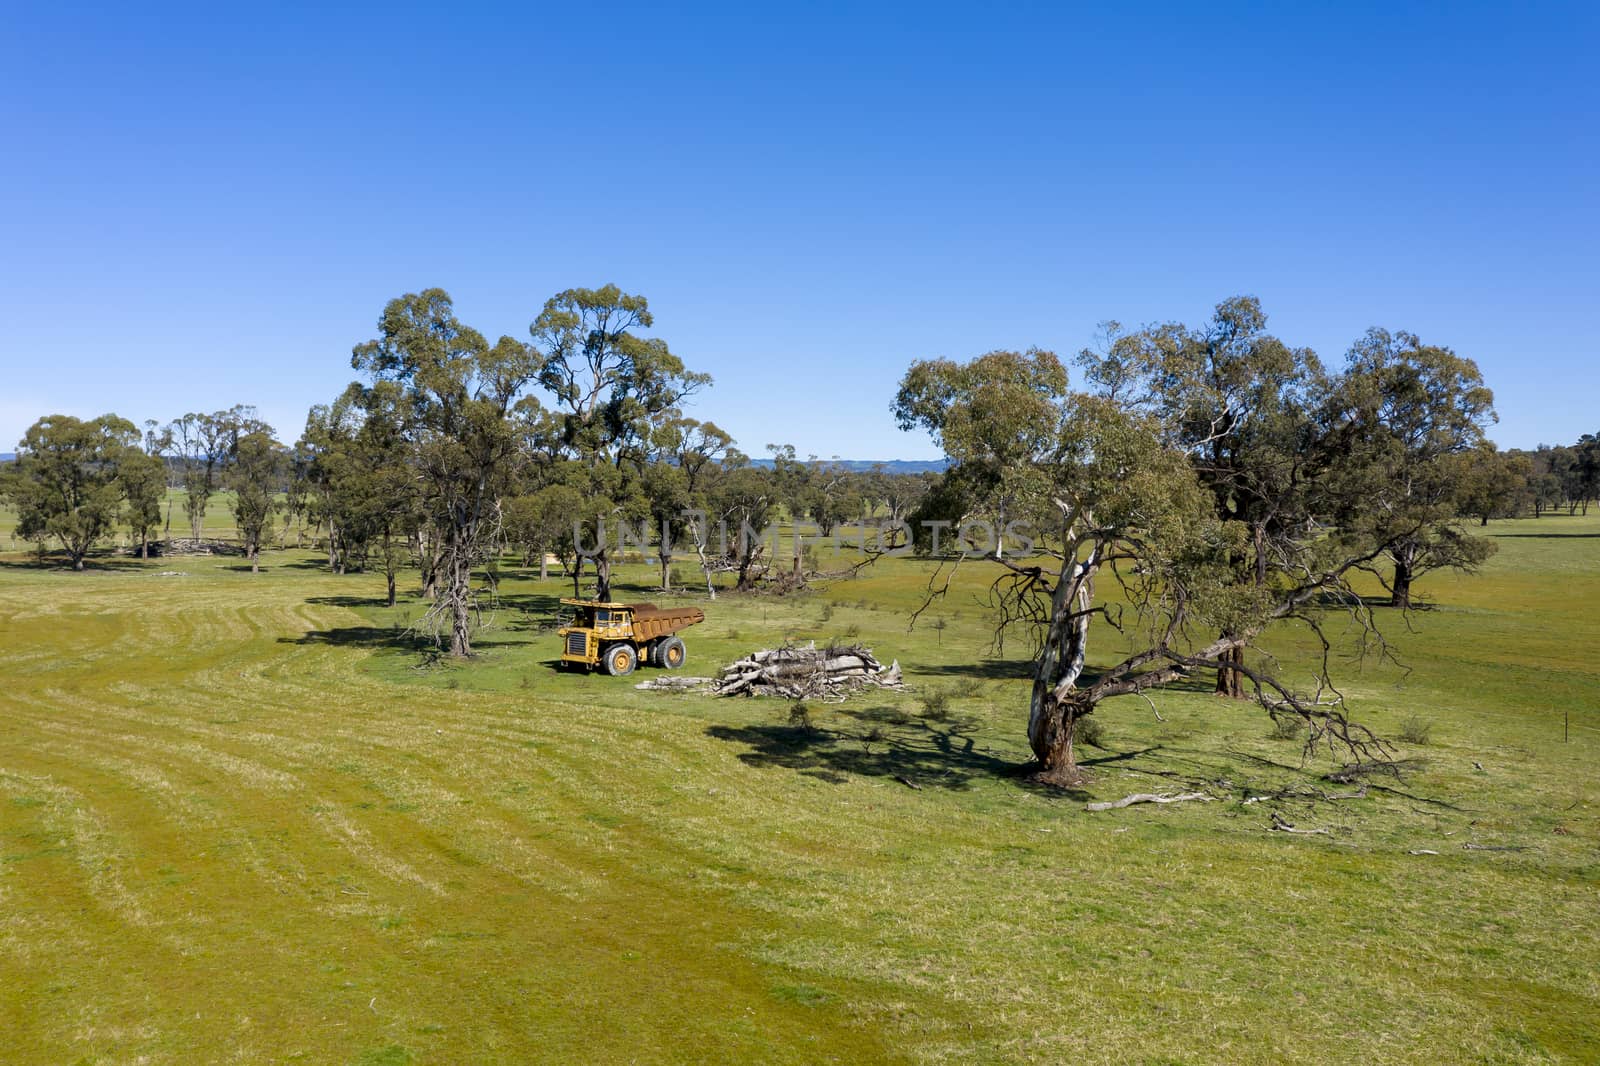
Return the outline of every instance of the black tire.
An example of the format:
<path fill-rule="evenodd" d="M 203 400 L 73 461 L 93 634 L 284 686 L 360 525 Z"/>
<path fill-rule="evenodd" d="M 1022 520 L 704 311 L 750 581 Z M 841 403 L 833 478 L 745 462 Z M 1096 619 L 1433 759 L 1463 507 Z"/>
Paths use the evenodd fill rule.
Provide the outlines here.
<path fill-rule="evenodd" d="M 656 640 L 648 645 L 646 649 L 644 659 L 652 667 L 662 667 L 661 650 L 664 640 Z"/>
<path fill-rule="evenodd" d="M 687 654 L 684 642 L 676 636 L 670 636 L 660 641 L 657 654 L 660 665 L 669 670 L 675 670 L 681 668 L 687 660 Z"/>
<path fill-rule="evenodd" d="M 602 653 L 602 662 L 605 672 L 612 676 L 627 676 L 635 670 L 638 662 L 637 650 L 630 644 L 618 643 L 605 648 Z"/>

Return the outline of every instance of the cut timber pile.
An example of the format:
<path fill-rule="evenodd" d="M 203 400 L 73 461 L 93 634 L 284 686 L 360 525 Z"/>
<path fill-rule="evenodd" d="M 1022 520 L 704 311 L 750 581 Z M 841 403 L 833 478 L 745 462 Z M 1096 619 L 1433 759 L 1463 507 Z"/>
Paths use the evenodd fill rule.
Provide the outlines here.
<path fill-rule="evenodd" d="M 245 554 L 242 547 L 225 541 L 187 538 L 172 538 L 164 540 L 151 542 L 152 554 L 163 556 L 201 556 L 222 555 L 235 556 Z"/>
<path fill-rule="evenodd" d="M 722 677 L 714 691 L 720 696 L 745 695 L 775 696 L 790 699 L 843 697 L 866 686 L 898 688 L 903 685 L 898 661 L 885 668 L 868 649 L 859 645 L 818 648 L 812 642 L 802 647 L 792 646 L 759 651 L 722 669 Z"/>

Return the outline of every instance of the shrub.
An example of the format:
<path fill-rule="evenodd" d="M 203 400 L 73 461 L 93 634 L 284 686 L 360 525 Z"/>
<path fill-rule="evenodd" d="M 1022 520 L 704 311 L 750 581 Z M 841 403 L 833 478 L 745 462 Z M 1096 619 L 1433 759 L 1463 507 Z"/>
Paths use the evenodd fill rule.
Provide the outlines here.
<path fill-rule="evenodd" d="M 834 612 L 834 606 L 831 602 L 824 605 L 820 617 L 820 621 L 824 623 L 832 619 Z"/>
<path fill-rule="evenodd" d="M 1082 717 L 1074 720 L 1073 727 L 1074 745 L 1087 745 L 1103 749 L 1104 731 L 1103 724 L 1098 719 L 1091 717 Z"/>
<path fill-rule="evenodd" d="M 1432 722 L 1415 715 L 1411 715 L 1402 723 L 1399 732 L 1399 737 L 1407 743 L 1422 746 L 1430 743 Z"/>
<path fill-rule="evenodd" d="M 962 677 L 952 685 L 950 690 L 953 697 L 959 699 L 972 699 L 980 695 L 982 690 L 982 684 L 977 678 L 969 677 Z"/>
<path fill-rule="evenodd" d="M 788 716 L 788 723 L 790 727 L 809 732 L 814 731 L 815 725 L 809 706 L 803 701 L 797 701 L 789 707 Z"/>
<path fill-rule="evenodd" d="M 950 695 L 945 689 L 933 688 L 922 694 L 920 698 L 924 711 L 924 716 L 935 721 L 942 721 L 949 718 L 950 710 Z"/>
<path fill-rule="evenodd" d="M 1272 739 L 1283 740 L 1296 740 L 1305 728 L 1304 720 L 1296 716 L 1285 715 L 1287 716 L 1275 717 L 1269 735 Z"/>

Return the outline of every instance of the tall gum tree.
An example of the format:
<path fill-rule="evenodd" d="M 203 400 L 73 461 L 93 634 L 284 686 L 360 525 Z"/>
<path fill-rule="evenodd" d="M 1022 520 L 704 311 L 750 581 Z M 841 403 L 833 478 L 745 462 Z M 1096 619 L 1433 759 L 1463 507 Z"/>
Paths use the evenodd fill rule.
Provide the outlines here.
<path fill-rule="evenodd" d="M 1381 751 L 1379 738 L 1347 719 L 1322 662 L 1316 692 L 1294 691 L 1264 671 L 1232 659 L 1274 623 L 1296 618 L 1321 633 L 1316 603 L 1329 597 L 1352 602 L 1349 577 L 1381 552 L 1382 546 L 1307 527 L 1282 546 L 1294 560 L 1261 583 L 1237 564 L 1252 541 L 1249 523 L 1221 515 L 1189 452 L 1175 444 L 1173 428 L 1109 390 L 1100 395 L 1070 391 L 1062 364 L 1051 352 L 992 352 L 965 364 L 942 359 L 912 364 L 893 406 L 902 427 L 928 429 L 953 464 L 934 494 L 952 514 L 979 513 L 1000 507 L 1036 532 L 1028 555 L 985 552 L 984 564 L 1000 568 L 992 587 L 997 632 L 1024 625 L 1037 640 L 1027 731 L 1039 780 L 1071 786 L 1083 780 L 1074 755 L 1074 725 L 1108 698 L 1141 693 L 1172 683 L 1201 668 L 1237 668 L 1272 714 L 1294 714 L 1311 723 L 1310 744 L 1333 740 L 1358 753 Z M 1096 624 L 1115 624 L 1132 643 L 1132 652 L 1098 671 L 1087 668 Z M 929 603 L 951 587 L 930 583 Z M 1122 592 L 1114 598 L 1102 585 L 1108 577 Z"/>
<path fill-rule="evenodd" d="M 0 496 L 10 500 L 17 512 L 16 535 L 43 545 L 52 538 L 60 542 L 74 570 L 83 571 L 88 551 L 115 527 L 126 493 L 120 478 L 123 463 L 142 455 L 139 431 L 131 422 L 111 414 L 85 421 L 66 415 L 49 415 L 33 423 L 18 443 L 16 460 L 0 474 Z"/>
<path fill-rule="evenodd" d="M 271 428 L 257 417 L 255 408 L 247 405 L 237 405 L 232 408 L 212 413 L 189 413 L 170 423 L 164 429 L 162 438 L 179 464 L 181 483 L 185 493 L 185 508 L 194 541 L 202 540 L 205 519 L 210 499 L 220 487 L 240 437 L 257 432 L 272 433 Z"/>
<path fill-rule="evenodd" d="M 378 337 L 353 349 L 351 365 L 378 380 L 401 385 L 407 410 L 406 432 L 438 537 L 436 568 L 439 576 L 435 602 L 423 622 L 440 636 L 448 635 L 448 650 L 453 657 L 469 657 L 476 604 L 471 582 L 473 568 L 496 545 L 500 497 L 509 488 L 517 454 L 517 438 L 509 414 L 519 397 L 538 377 L 544 361 L 531 346 L 504 336 L 492 347 L 478 331 L 458 321 L 448 293 L 434 287 L 389 301 L 379 319 Z"/>
<path fill-rule="evenodd" d="M 530 326 L 530 335 L 542 356 L 539 380 L 556 400 L 564 449 L 586 465 L 622 467 L 630 456 L 639 462 L 650 450 L 650 432 L 663 415 L 712 382 L 709 375 L 689 371 L 662 339 L 642 335 L 654 322 L 646 297 L 624 293 L 614 284 L 595 289 L 571 288 L 551 298 Z M 621 517 L 646 508 L 639 478 L 627 478 L 615 486 L 629 495 L 597 500 L 599 511 Z M 598 599 L 609 599 L 614 537 L 602 543 L 590 542 L 589 556 L 595 562 Z"/>
<path fill-rule="evenodd" d="M 1106 343 L 1101 350 L 1080 352 L 1078 361 L 1097 393 L 1151 417 L 1167 444 L 1188 456 L 1199 480 L 1211 496 L 1219 521 L 1241 524 L 1246 534 L 1243 547 L 1232 556 L 1241 578 L 1265 587 L 1294 554 L 1284 549 L 1314 519 L 1307 466 L 1314 453 L 1306 446 L 1311 409 L 1327 391 L 1328 379 L 1317 356 L 1308 349 L 1291 347 L 1267 332 L 1267 318 L 1256 298 L 1242 295 L 1220 302 L 1207 322 L 1196 328 L 1173 322 L 1125 334 L 1116 322 L 1104 324 Z M 1216 675 L 1216 693 L 1237 698 L 1246 696 L 1242 645 L 1233 649 Z"/>
<path fill-rule="evenodd" d="M 1463 491 L 1474 452 L 1485 444 L 1484 429 L 1496 420 L 1492 396 L 1474 362 L 1443 346 L 1424 344 L 1413 334 L 1374 327 L 1348 353 L 1346 371 L 1334 396 L 1350 425 L 1360 428 L 1350 447 L 1363 451 L 1372 489 L 1341 522 L 1345 527 L 1368 526 L 1372 536 L 1388 541 L 1389 575 L 1373 572 L 1390 589 L 1392 607 L 1411 608 L 1413 581 L 1429 571 L 1444 568 L 1472 570 L 1492 553 L 1493 542 L 1470 535 L 1461 522 Z"/>
<path fill-rule="evenodd" d="M 225 483 L 233 492 L 232 508 L 237 529 L 253 573 L 258 573 L 260 552 L 264 538 L 271 528 L 272 517 L 278 508 L 277 496 L 286 470 L 286 450 L 267 432 L 255 431 L 240 436 L 233 446 L 233 460 L 227 470 Z"/>

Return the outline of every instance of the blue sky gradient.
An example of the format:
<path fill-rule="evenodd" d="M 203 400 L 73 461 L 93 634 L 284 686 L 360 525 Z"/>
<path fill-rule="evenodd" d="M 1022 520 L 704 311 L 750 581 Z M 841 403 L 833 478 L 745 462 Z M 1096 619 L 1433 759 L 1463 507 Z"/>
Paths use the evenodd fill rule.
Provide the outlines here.
<path fill-rule="evenodd" d="M 368 337 L 387 298 L 435 284 L 452 292 L 462 317 L 489 335 L 523 336 L 545 299 L 563 288 L 614 283 L 649 297 L 658 331 L 690 365 L 717 378 L 691 412 L 727 427 L 753 455 L 778 440 L 823 457 L 925 458 L 933 446 L 895 429 L 887 407 L 909 361 L 1039 344 L 1067 355 L 1093 342 L 1099 321 L 1199 320 L 1230 294 L 1258 294 L 1278 334 L 1335 362 L 1368 325 L 1405 328 L 1477 360 L 1498 399 L 1502 446 L 1568 441 L 1600 429 L 1599 82 L 1600 19 L 1594 6 L 1145 6 L 1115 13 L 1106 5 L 699 7 L 596 5 L 407 8 L 357 7 L 5 7 L 0 22 L 0 452 L 47 411 L 159 419 L 250 402 L 292 442 L 311 403 L 328 400 L 350 379 L 349 348 Z"/>

